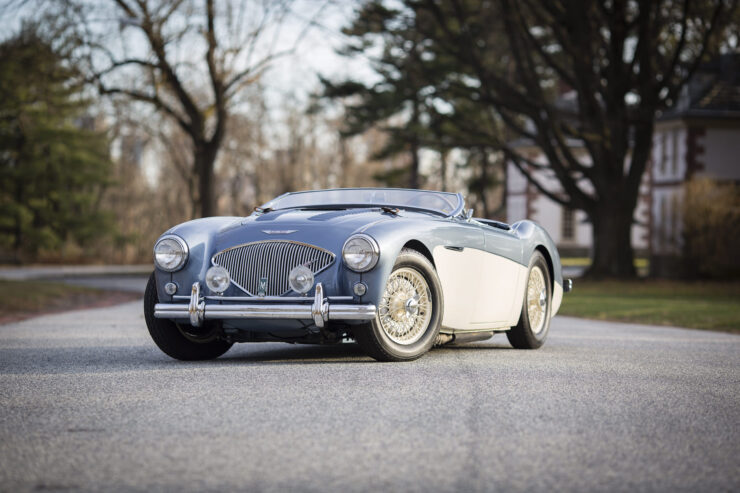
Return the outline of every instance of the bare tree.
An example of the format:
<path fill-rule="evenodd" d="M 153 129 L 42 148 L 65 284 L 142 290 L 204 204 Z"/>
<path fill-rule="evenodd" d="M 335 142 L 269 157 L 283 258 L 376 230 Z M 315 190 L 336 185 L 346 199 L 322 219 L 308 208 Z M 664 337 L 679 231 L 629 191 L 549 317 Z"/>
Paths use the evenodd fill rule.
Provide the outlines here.
<path fill-rule="evenodd" d="M 292 0 L 264 1 L 260 2 L 197 0 L 109 0 L 121 36 L 116 45 L 108 33 L 114 25 L 96 25 L 100 8 L 84 4 L 77 9 L 85 16 L 85 43 L 93 79 L 102 94 L 121 97 L 150 106 L 173 122 L 189 137 L 192 155 L 190 174 L 197 177 L 198 214 L 203 217 L 217 213 L 214 192 L 214 167 L 226 130 L 228 118 L 243 88 L 255 82 L 277 57 L 292 52 L 313 21 L 302 21 L 299 29 L 287 34 L 294 42 L 285 47 L 285 33 L 282 28 L 291 14 Z"/>

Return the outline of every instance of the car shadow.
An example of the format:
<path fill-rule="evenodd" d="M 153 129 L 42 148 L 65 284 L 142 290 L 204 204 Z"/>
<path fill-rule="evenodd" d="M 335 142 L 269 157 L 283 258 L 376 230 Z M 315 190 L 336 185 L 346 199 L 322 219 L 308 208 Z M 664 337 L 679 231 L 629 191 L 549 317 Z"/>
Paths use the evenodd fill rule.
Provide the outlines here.
<path fill-rule="evenodd" d="M 0 348 L 0 375 L 45 374 L 87 374 L 182 368 L 276 365 L 301 365 L 322 364 L 350 365 L 360 363 L 376 363 L 374 359 L 365 355 L 357 344 L 349 343 L 333 345 L 297 345 L 278 343 L 237 344 L 227 353 L 215 360 L 186 362 L 173 359 L 164 354 L 153 344 L 147 345 L 95 346 L 78 346 L 31 348 Z M 423 358 L 432 358 L 463 351 L 484 350 L 506 350 L 513 349 L 507 344 L 493 344 L 489 342 L 445 346 L 434 349 Z"/>
<path fill-rule="evenodd" d="M 251 363 L 291 364 L 364 363 L 375 361 L 373 359 L 365 355 L 357 344 L 347 343 L 332 345 L 297 345 L 281 343 L 271 343 L 267 346 L 261 343 L 253 344 L 236 344 L 232 349 L 223 356 L 210 362 L 214 364 L 236 364 Z"/>
<path fill-rule="evenodd" d="M 152 343 L 151 345 L 131 346 L 78 346 L 31 348 L 0 348 L 0 375 L 20 375 L 37 374 L 42 375 L 111 373 L 155 369 L 167 369 L 230 366 L 267 365 L 282 364 L 287 365 L 368 363 L 374 361 L 365 355 L 356 344 L 344 344 L 333 346 L 297 346 L 279 343 L 268 343 L 267 347 L 256 344 L 235 345 L 229 352 L 217 359 L 205 361 L 181 361 L 173 359 L 163 353 Z"/>
<path fill-rule="evenodd" d="M 457 345 L 455 344 L 442 346 L 434 349 L 434 352 L 444 351 L 451 350 L 449 351 L 464 350 L 509 350 L 514 349 L 511 345 L 505 342 L 497 343 L 492 343 L 465 343 Z"/>

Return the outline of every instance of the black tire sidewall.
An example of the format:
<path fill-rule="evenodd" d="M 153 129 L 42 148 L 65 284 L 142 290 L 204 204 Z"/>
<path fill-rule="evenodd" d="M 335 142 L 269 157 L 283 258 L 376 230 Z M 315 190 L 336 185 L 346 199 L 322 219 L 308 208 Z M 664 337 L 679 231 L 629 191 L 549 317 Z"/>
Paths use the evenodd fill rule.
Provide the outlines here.
<path fill-rule="evenodd" d="M 154 342 L 164 353 L 173 358 L 186 361 L 215 359 L 227 351 L 233 345 L 223 340 L 217 339 L 201 343 L 192 341 L 184 335 L 172 320 L 154 318 L 154 307 L 158 301 L 158 295 L 156 287 L 155 273 L 152 273 L 148 281 L 144 298 L 144 312 L 147 328 Z"/>

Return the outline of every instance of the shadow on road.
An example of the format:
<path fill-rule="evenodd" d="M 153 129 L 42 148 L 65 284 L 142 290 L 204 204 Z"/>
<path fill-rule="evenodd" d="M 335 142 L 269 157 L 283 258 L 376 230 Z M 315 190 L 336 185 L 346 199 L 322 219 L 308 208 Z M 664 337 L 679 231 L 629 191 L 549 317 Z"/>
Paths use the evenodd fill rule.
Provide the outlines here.
<path fill-rule="evenodd" d="M 220 358 L 211 362 L 213 364 L 240 364 L 252 362 L 259 363 L 286 364 L 364 363 L 374 361 L 363 354 L 358 345 L 350 343 L 331 345 L 297 345 L 282 343 L 257 343 L 253 344 L 245 343 L 243 344 L 235 344 L 230 351 Z"/>
<path fill-rule="evenodd" d="M 60 374 L 77 374 L 106 373 L 160 369 L 174 370 L 180 368 L 184 369 L 266 365 L 290 365 L 371 363 L 376 361 L 363 354 L 357 344 L 341 344 L 329 346 L 311 345 L 294 345 L 277 343 L 237 344 L 223 356 L 215 360 L 187 362 L 174 360 L 159 351 L 154 345 L 148 346 L 83 346 L 28 348 L 0 348 L 0 373 L 7 375 L 39 373 Z M 463 351 L 513 349 L 506 344 L 492 344 L 488 343 L 441 347 L 434 349 L 426 358 Z"/>
<path fill-rule="evenodd" d="M 368 363 L 374 360 L 363 355 L 359 348 L 353 344 L 343 344 L 339 346 L 293 346 L 289 345 L 266 347 L 261 348 L 257 345 L 237 345 L 222 357 L 215 360 L 186 362 L 172 359 L 161 352 L 152 343 L 152 346 L 79 346 L 48 348 L 0 348 L 0 374 L 8 375 L 37 374 L 93 374 L 160 369 L 172 370 L 181 369 L 229 367 L 237 365 L 246 366 L 272 364 L 287 365 Z"/>

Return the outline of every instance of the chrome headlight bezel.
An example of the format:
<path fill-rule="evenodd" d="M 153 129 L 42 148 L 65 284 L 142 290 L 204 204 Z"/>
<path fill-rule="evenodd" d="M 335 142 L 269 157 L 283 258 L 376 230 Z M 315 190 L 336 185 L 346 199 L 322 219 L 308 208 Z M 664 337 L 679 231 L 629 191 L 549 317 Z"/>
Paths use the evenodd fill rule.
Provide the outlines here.
<path fill-rule="evenodd" d="M 345 242 L 342 248 L 342 256 L 344 264 L 352 271 L 361 273 L 369 271 L 377 265 L 379 258 L 380 250 L 377 241 L 369 235 L 360 233 L 350 236 Z M 357 241 L 363 242 L 367 245 L 369 253 L 369 261 L 366 263 L 353 263 L 347 259 L 347 249 L 350 244 Z"/>
<path fill-rule="evenodd" d="M 153 248 L 153 255 L 155 266 L 161 270 L 168 272 L 174 272 L 183 268 L 189 257 L 189 248 L 187 244 L 183 239 L 176 235 L 168 234 L 170 235 L 165 235 L 158 239 Z M 177 264 L 170 266 L 164 265 L 160 263 L 157 257 L 157 249 L 164 241 L 173 241 L 180 248 L 180 259 Z"/>

